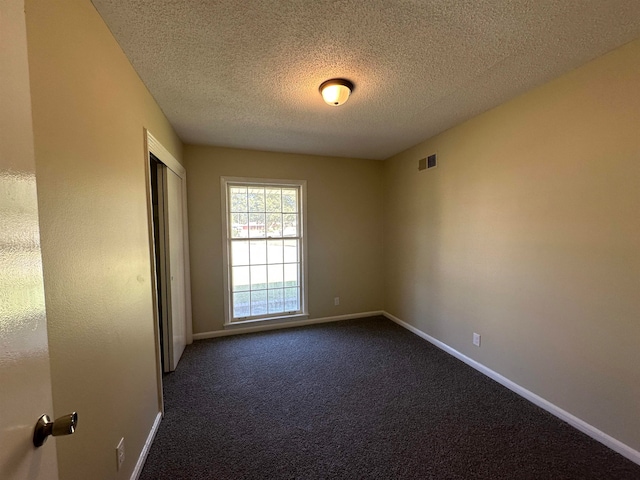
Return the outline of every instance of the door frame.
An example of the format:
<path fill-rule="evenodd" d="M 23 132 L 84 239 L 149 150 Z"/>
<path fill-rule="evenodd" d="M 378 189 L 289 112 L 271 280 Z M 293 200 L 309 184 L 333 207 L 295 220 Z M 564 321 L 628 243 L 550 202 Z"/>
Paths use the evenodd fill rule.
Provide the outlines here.
<path fill-rule="evenodd" d="M 153 217 L 153 204 L 151 187 L 150 154 L 154 155 L 158 160 L 180 177 L 182 184 L 183 241 L 184 246 L 185 300 L 186 343 L 191 344 L 193 340 L 191 296 L 189 252 L 187 204 L 187 191 L 186 170 L 164 146 L 150 133 L 148 129 L 144 128 L 144 162 L 146 186 L 148 227 L 149 235 L 149 250 L 151 270 L 151 284 L 153 307 L 154 332 L 156 352 L 156 373 L 157 377 L 159 410 L 164 417 L 164 406 L 162 384 L 162 374 L 161 351 L 159 321 L 160 322 L 158 307 L 156 271 L 158 267 L 156 264 Z"/>

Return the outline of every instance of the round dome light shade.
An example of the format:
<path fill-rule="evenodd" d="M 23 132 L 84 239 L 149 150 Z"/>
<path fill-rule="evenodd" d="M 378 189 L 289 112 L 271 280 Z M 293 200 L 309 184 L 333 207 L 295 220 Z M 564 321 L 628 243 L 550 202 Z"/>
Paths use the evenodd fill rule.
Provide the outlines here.
<path fill-rule="evenodd" d="M 322 83 L 319 89 L 325 102 L 329 105 L 334 106 L 338 106 L 344 104 L 348 99 L 353 89 L 353 83 L 347 80 L 341 79 L 332 79 Z"/>

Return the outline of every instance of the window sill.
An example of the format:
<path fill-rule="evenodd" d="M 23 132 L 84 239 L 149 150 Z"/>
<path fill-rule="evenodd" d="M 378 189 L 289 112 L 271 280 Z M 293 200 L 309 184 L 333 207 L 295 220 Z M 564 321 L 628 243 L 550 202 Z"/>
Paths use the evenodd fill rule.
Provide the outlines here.
<path fill-rule="evenodd" d="M 224 327 L 226 329 L 231 329 L 236 326 L 245 326 L 255 324 L 261 324 L 273 322 L 277 322 L 286 323 L 289 321 L 294 321 L 307 319 L 310 315 L 307 313 L 301 313 L 299 314 L 278 316 L 276 317 L 260 318 L 256 319 L 244 320 L 229 322 L 225 322 Z"/>

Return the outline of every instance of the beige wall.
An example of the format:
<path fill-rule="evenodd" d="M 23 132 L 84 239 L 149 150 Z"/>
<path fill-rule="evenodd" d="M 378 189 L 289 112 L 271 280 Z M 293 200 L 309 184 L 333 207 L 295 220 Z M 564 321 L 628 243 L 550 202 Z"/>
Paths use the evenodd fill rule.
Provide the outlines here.
<path fill-rule="evenodd" d="M 640 316 L 640 41 L 636 41 L 533 91 L 385 161 L 385 304 L 386 310 L 634 448 L 640 451 Z M 437 151 L 440 166 L 431 171 L 417 172 L 417 159 Z M 482 348 L 472 346 L 472 332 L 482 334 Z"/>
<path fill-rule="evenodd" d="M 143 126 L 147 128 L 180 160 L 182 145 L 89 0 L 26 1 L 26 13 L 43 260 L 55 417 L 77 409 L 80 422 L 75 436 L 57 439 L 60 478 L 67 480 L 129 478 L 158 410 L 146 198 Z M 126 458 L 122 471 L 116 472 L 115 448 L 120 438 L 125 436 Z"/>
<path fill-rule="evenodd" d="M 185 157 L 187 174 L 193 317 L 194 333 L 222 330 L 224 321 L 222 248 L 221 239 L 221 209 L 220 176 L 231 176 L 307 180 L 308 246 L 308 286 L 310 319 L 379 310 L 383 308 L 382 275 L 382 183 L 383 163 L 379 161 L 273 153 L 210 147 L 185 146 Z M 337 296 L 341 299 L 339 306 L 334 306 L 333 298 Z"/>

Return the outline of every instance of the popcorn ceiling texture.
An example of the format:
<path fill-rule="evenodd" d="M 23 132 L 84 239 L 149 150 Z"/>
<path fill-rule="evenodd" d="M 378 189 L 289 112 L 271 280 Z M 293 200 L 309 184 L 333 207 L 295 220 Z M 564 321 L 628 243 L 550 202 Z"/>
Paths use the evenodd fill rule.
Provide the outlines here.
<path fill-rule="evenodd" d="M 640 36 L 640 0 L 407 0 L 261 1 L 92 0 L 140 76 L 185 143 L 334 156 L 385 159 Z M 321 82 L 334 77 L 344 77 L 355 83 L 354 95 L 343 107 L 326 106 L 317 90 Z"/>

